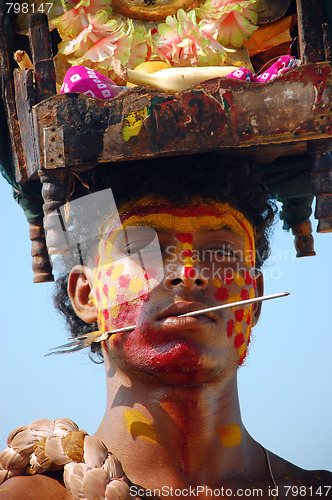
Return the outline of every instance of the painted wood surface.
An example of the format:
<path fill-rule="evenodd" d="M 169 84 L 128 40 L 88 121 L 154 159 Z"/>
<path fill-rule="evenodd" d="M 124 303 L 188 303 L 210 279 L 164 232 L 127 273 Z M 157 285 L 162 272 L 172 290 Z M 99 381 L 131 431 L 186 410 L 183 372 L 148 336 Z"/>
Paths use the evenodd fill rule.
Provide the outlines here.
<path fill-rule="evenodd" d="M 211 80 L 182 93 L 172 94 L 146 87 L 136 87 L 109 101 L 103 101 L 78 94 L 57 95 L 33 106 L 34 131 L 37 139 L 40 169 L 62 168 L 79 169 L 102 163 L 176 154 L 188 154 L 212 151 L 245 153 L 251 157 L 278 156 L 278 146 L 301 144 L 305 150 L 312 149 L 313 141 L 319 141 L 319 150 L 331 150 L 332 126 L 331 85 L 332 81 L 331 66 L 327 63 L 317 63 L 302 66 L 269 83 L 263 84 L 246 83 L 222 78 Z"/>

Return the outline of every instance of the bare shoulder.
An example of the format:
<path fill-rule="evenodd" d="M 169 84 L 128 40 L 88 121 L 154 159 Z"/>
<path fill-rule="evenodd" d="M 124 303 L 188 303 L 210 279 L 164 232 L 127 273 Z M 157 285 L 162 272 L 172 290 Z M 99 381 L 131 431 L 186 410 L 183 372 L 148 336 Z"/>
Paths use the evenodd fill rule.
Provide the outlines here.
<path fill-rule="evenodd" d="M 325 470 L 305 470 L 269 452 L 271 465 L 275 478 L 279 488 L 279 498 L 296 499 L 311 499 L 316 498 L 322 500 L 332 499 L 332 473 Z"/>
<path fill-rule="evenodd" d="M 54 478 L 38 474 L 34 476 L 19 476 L 11 478 L 4 482 L 0 487 L 0 500 L 50 500 L 48 499 L 57 500 L 73 500 L 73 497 L 59 481 Z"/>

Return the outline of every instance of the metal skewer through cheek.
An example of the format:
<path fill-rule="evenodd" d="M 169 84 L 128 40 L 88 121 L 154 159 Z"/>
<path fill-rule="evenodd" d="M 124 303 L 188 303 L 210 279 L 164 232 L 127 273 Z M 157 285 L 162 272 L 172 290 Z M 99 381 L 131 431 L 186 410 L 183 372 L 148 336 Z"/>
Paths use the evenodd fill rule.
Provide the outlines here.
<path fill-rule="evenodd" d="M 99 342 L 106 341 L 115 334 L 134 330 L 137 325 L 131 325 L 110 331 L 102 332 L 91 332 L 81 336 L 77 337 L 70 342 L 57 347 L 52 348 L 50 353 L 46 354 L 46 356 L 57 354 L 67 353 L 77 351 L 89 346 L 93 342 Z M 182 314 L 175 316 L 182 317 L 195 316 L 209 312 L 227 309 L 251 304 L 282 297 L 288 296 L 290 292 L 282 292 L 269 295 L 257 297 L 250 299 L 214 306 Z"/>
<path fill-rule="evenodd" d="M 234 302 L 210 307 L 201 309 L 178 315 L 173 316 L 182 317 L 195 316 L 209 312 L 227 309 L 239 306 L 249 305 L 250 304 L 264 301 L 282 297 L 286 296 L 290 294 L 289 292 L 281 292 L 279 293 L 257 297 L 250 299 L 243 300 Z M 106 332 L 101 336 L 107 335 L 109 338 L 115 334 L 124 331 L 130 331 L 135 329 L 136 325 L 129 326 Z M 106 340 L 105 338 L 100 340 Z"/>

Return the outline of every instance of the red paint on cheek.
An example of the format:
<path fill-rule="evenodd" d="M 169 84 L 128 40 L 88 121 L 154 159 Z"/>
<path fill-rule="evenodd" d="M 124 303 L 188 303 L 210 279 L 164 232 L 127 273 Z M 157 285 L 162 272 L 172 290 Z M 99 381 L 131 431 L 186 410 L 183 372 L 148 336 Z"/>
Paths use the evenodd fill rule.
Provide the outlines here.
<path fill-rule="evenodd" d="M 112 325 L 116 328 L 120 328 L 126 326 L 134 325 L 136 322 L 138 317 L 141 310 L 141 303 L 129 303 L 127 301 L 121 303 L 119 308 L 119 312 L 117 317 L 112 319 Z"/>
<path fill-rule="evenodd" d="M 223 287 L 220 288 L 219 287 L 215 294 L 215 297 L 219 300 L 223 302 L 227 300 L 229 296 L 229 293 L 227 289 Z"/>
<path fill-rule="evenodd" d="M 244 340 L 244 336 L 242 333 L 237 335 L 236 336 L 234 340 L 234 347 L 237 348 L 238 348 L 243 344 Z"/>
<path fill-rule="evenodd" d="M 236 321 L 241 322 L 243 319 L 244 315 L 244 311 L 243 309 L 239 309 L 235 311 L 235 317 Z"/>
<path fill-rule="evenodd" d="M 142 303 L 147 302 L 150 300 L 150 293 L 146 293 L 144 294 L 143 294 L 140 296 L 140 300 Z"/>
<path fill-rule="evenodd" d="M 225 272 L 224 281 L 226 285 L 230 285 L 232 283 L 233 279 L 233 273 L 226 273 Z"/>
<path fill-rule="evenodd" d="M 231 337 L 233 333 L 234 327 L 234 322 L 233 320 L 229 320 L 227 323 L 227 337 Z"/>
<path fill-rule="evenodd" d="M 138 320 L 141 313 L 142 305 L 150 299 L 150 293 L 146 293 L 141 295 L 134 301 L 128 302 L 126 296 L 119 293 L 117 297 L 117 301 L 119 308 L 119 312 L 116 318 L 111 318 L 112 328 L 120 328 L 126 326 L 134 325 L 138 323 Z"/>
<path fill-rule="evenodd" d="M 120 287 L 125 288 L 127 288 L 129 285 L 130 281 L 130 277 L 127 273 L 126 275 L 121 275 L 119 278 L 119 283 Z"/>
<path fill-rule="evenodd" d="M 196 369 L 199 365 L 201 354 L 200 349 L 188 339 L 184 340 L 165 339 L 165 342 L 160 343 L 160 339 L 158 334 L 148 323 L 143 323 L 132 332 L 122 335 L 116 336 L 113 342 L 114 347 L 118 350 L 122 350 L 126 359 L 131 363 L 151 371 L 156 371 L 166 373 L 188 373 L 188 369 Z"/>
<path fill-rule="evenodd" d="M 245 280 L 245 282 L 248 286 L 252 286 L 255 282 L 255 280 L 254 278 L 249 271 L 245 270 L 243 272 L 243 276 Z"/>

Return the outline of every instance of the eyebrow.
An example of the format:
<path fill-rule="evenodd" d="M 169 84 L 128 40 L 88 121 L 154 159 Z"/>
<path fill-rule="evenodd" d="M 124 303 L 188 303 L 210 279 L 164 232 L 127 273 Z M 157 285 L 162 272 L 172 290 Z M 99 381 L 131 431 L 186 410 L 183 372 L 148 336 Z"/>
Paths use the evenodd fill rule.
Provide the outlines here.
<path fill-rule="evenodd" d="M 234 232 L 229 226 L 225 225 L 219 228 L 215 228 L 213 229 L 206 227 L 203 226 L 202 229 L 207 232 L 216 232 L 222 230 L 228 231 L 229 232 L 234 233 Z"/>
<path fill-rule="evenodd" d="M 224 230 L 230 233 L 234 234 L 238 234 L 237 232 L 235 233 L 229 226 L 225 225 L 218 228 L 211 228 L 207 226 L 202 226 L 194 232 L 196 232 L 215 233 L 219 231 Z M 167 232 L 170 230 L 177 232 L 178 232 L 176 228 L 159 228 L 153 226 L 155 225 L 150 225 L 152 226 L 147 226 L 145 227 L 150 227 L 154 229 L 158 232 Z M 188 231 L 189 233 L 195 231 Z"/>

